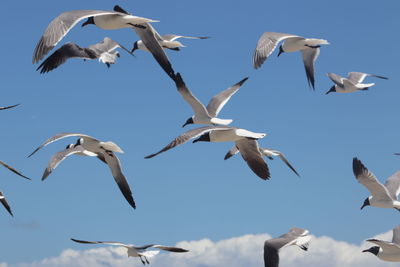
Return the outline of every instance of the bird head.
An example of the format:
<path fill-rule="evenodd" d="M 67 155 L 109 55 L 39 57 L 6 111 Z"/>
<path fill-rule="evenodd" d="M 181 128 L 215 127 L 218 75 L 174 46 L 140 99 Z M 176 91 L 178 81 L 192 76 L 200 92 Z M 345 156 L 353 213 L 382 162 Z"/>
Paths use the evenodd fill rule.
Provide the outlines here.
<path fill-rule="evenodd" d="M 336 89 L 335 88 L 337 87 L 333 86 L 329 89 L 330 90 L 325 93 L 328 94 L 332 92 L 336 92 Z"/>
<path fill-rule="evenodd" d="M 380 249 L 380 247 L 376 246 L 374 246 L 370 248 L 362 251 L 363 252 L 369 252 L 375 255 L 377 255 L 379 253 Z"/>
<path fill-rule="evenodd" d="M 134 51 L 138 49 L 138 42 L 137 40 L 134 44 L 132 49 L 131 51 L 132 55 Z"/>
<path fill-rule="evenodd" d="M 280 45 L 279 50 L 279 52 L 277 56 L 278 57 L 283 53 L 285 52 L 283 49 L 282 45 Z"/>
<path fill-rule="evenodd" d="M 209 133 L 206 133 L 202 135 L 197 139 L 192 142 L 195 143 L 201 141 L 210 142 L 210 137 Z"/>
<path fill-rule="evenodd" d="M 369 206 L 370 206 L 370 198 L 366 198 L 363 204 L 360 209 L 362 210 L 364 207 Z"/>
<path fill-rule="evenodd" d="M 80 26 L 83 27 L 89 24 L 95 24 L 93 15 L 92 17 L 90 17 Z"/>
<path fill-rule="evenodd" d="M 188 119 L 187 120 L 183 125 L 182 127 L 184 127 L 189 124 L 193 124 L 194 123 L 193 118 L 194 117 L 191 117 Z"/>

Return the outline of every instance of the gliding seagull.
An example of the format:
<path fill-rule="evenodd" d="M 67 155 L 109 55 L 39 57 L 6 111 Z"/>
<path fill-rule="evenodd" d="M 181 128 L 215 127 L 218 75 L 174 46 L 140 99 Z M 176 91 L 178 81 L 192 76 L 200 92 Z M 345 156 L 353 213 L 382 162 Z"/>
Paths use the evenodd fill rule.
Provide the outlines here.
<path fill-rule="evenodd" d="M 45 180 L 50 173 L 57 167 L 60 162 L 70 155 L 77 154 L 87 156 L 96 156 L 108 165 L 117 184 L 124 197 L 133 208 L 136 208 L 130 187 L 121 169 L 121 165 L 118 159 L 114 152 L 124 153 L 115 143 L 109 141 L 105 143 L 87 135 L 78 133 L 61 133 L 52 137 L 47 140 L 28 156 L 29 157 L 45 146 L 60 139 L 73 136 L 78 136 L 79 138 L 75 145 L 69 145 L 66 149 L 55 154 L 51 159 L 41 179 Z"/>
<path fill-rule="evenodd" d="M 176 85 L 179 92 L 187 103 L 191 106 L 195 114 L 186 121 L 183 127 L 189 124 L 209 124 L 228 125 L 233 121 L 230 119 L 220 119 L 216 117 L 225 104 L 228 102 L 232 95 L 234 95 L 248 78 L 245 78 L 231 87 L 221 92 L 213 97 L 210 101 L 206 107 L 197 99 L 187 87 L 182 78 L 180 74 L 181 73 L 177 73 L 175 80 Z"/>
<path fill-rule="evenodd" d="M 125 244 L 120 242 L 106 241 L 89 241 L 79 240 L 71 238 L 71 240 L 78 243 L 89 244 L 105 244 L 124 247 L 127 249 L 128 257 L 139 257 L 144 266 L 147 262 L 148 265 L 149 263 L 147 257 L 152 257 L 158 254 L 160 252 L 158 251 L 153 251 L 155 250 L 147 251 L 146 250 L 146 249 L 151 248 L 155 248 L 171 252 L 179 253 L 188 252 L 188 250 L 176 247 L 174 247 L 152 244 L 146 245 L 139 247 L 129 244 Z"/>
<path fill-rule="evenodd" d="M 384 185 L 379 182 L 374 174 L 367 169 L 357 158 L 353 158 L 353 171 L 355 176 L 359 183 L 363 184 L 368 190 L 372 195 L 366 198 L 361 208 L 362 209 L 366 206 L 372 206 L 382 208 L 394 208 L 400 211 L 400 202 L 396 199 L 400 192 L 400 170 L 388 178 Z"/>
<path fill-rule="evenodd" d="M 295 173 L 299 178 L 300 176 L 294 168 L 288 161 L 283 153 L 279 151 L 266 148 L 261 148 L 260 146 L 259 150 L 262 155 L 267 157 L 271 160 L 273 160 L 273 156 L 277 156 Z M 233 146 L 227 153 L 224 158 L 224 160 L 226 160 L 237 154 L 239 151 L 239 149 L 235 146 Z"/>
<path fill-rule="evenodd" d="M 213 142 L 227 142 L 231 141 L 235 143 L 239 150 L 243 158 L 247 163 L 248 165 L 256 175 L 265 180 L 270 178 L 269 168 L 263 159 L 258 146 L 257 139 L 265 137 L 266 133 L 256 133 L 243 129 L 227 126 L 207 126 L 199 128 L 193 129 L 186 132 L 179 136 L 158 152 L 144 157 L 147 159 L 155 156 L 179 145 L 183 144 L 192 139 L 198 138 L 192 142 L 195 143 L 200 141 Z"/>
<path fill-rule="evenodd" d="M 9 205 L 3 193 L 4 192 L 0 192 L 0 201 L 1 203 L 9 213 L 12 217 L 13 215 L 13 214 Z M 2 165 L 11 171 L 20 176 L 26 179 L 31 180 L 31 179 L 25 176 L 21 173 L 9 165 L 2 161 L 0 161 L 1 166 Z"/>
<path fill-rule="evenodd" d="M 50 50 L 54 48 L 69 31 L 80 21 L 84 19 L 88 20 L 82 24 L 82 27 L 92 23 L 102 29 L 109 30 L 125 28 L 146 27 L 142 25 L 148 22 L 159 22 L 147 18 L 132 16 L 132 15 L 114 11 L 88 10 L 76 10 L 72 11 L 69 11 L 62 13 L 50 22 L 43 35 L 39 41 L 34 51 L 33 58 L 33 63 L 36 63 L 42 59 Z"/>
<path fill-rule="evenodd" d="M 36 69 L 39 70 L 40 68 L 40 73 L 46 73 L 52 70 L 65 63 L 68 59 L 73 58 L 82 58 L 85 60 L 99 59 L 99 61 L 107 65 L 107 67 L 110 67 L 110 64 L 114 64 L 116 60 L 120 55 L 115 49 L 119 48 L 123 49 L 132 55 L 130 51 L 118 43 L 107 37 L 105 37 L 102 41 L 96 44 L 90 46 L 86 48 L 81 47 L 76 44 L 70 42 L 65 44 L 60 48 L 55 51 L 54 53 L 41 63 L 41 65 Z"/>
<path fill-rule="evenodd" d="M 181 47 L 186 47 L 181 42 L 177 41 L 177 40 L 181 38 L 190 39 L 208 39 L 211 37 L 202 37 L 188 36 L 184 36 L 172 34 L 168 34 L 160 36 L 160 35 L 156 33 L 156 37 L 162 48 L 177 51 L 179 51 Z M 145 45 L 144 45 L 142 40 L 137 40 L 134 44 L 132 51 L 133 52 L 138 49 L 145 51 L 149 51 Z"/>
<path fill-rule="evenodd" d="M 315 90 L 314 64 L 320 52 L 320 45 L 329 44 L 328 40 L 320 39 L 311 39 L 291 34 L 272 32 L 265 32 L 260 38 L 258 42 L 255 50 L 253 56 L 253 65 L 255 69 L 259 68 L 275 49 L 279 42 L 284 41 L 284 43 L 279 47 L 279 51 L 278 56 L 284 52 L 290 52 L 301 51 L 303 57 L 303 61 L 309 85 L 311 87 Z"/>
<path fill-rule="evenodd" d="M 374 239 L 368 239 L 367 241 L 375 244 L 378 245 L 362 251 L 363 252 L 369 252 L 375 255 L 380 259 L 384 261 L 395 262 L 400 262 L 400 226 L 397 226 L 397 227 L 393 229 L 393 233 L 392 242 L 385 241 Z"/>
<path fill-rule="evenodd" d="M 329 91 L 325 93 L 328 94 L 332 92 L 345 93 L 354 92 L 362 90 L 367 90 L 372 86 L 376 84 L 374 83 L 364 84 L 362 83 L 365 78 L 365 77 L 370 76 L 382 79 L 389 79 L 386 77 L 376 75 L 358 72 L 349 72 L 347 78 L 345 78 L 333 73 L 327 73 L 328 77 L 335 83 L 335 85 L 331 87 Z"/>
<path fill-rule="evenodd" d="M 159 64 L 171 79 L 174 79 L 175 73 L 169 60 L 163 49 L 157 39 L 158 39 L 160 35 L 158 33 L 153 27 L 150 23 L 145 23 L 140 27 L 132 27 L 136 33 L 141 39 L 144 45 L 151 53 L 154 58 Z M 117 4 L 114 8 L 114 11 L 126 14 L 127 15 L 132 15 L 120 7 Z M 131 52 L 135 51 L 133 48 Z"/>
<path fill-rule="evenodd" d="M 264 261 L 265 267 L 279 267 L 279 250 L 284 247 L 288 246 L 295 245 L 299 247 L 303 250 L 307 251 L 311 237 L 308 230 L 300 228 L 295 227 L 290 229 L 288 233 L 284 234 L 277 238 L 266 240 L 264 244 Z"/>

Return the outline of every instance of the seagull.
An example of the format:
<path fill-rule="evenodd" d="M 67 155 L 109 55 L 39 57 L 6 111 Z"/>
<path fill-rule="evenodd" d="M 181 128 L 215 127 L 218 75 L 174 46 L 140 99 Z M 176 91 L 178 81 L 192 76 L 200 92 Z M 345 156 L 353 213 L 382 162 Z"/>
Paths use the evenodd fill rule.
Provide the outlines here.
<path fill-rule="evenodd" d="M 275 49 L 279 42 L 284 41 L 284 43 L 279 47 L 279 51 L 278 56 L 284 52 L 290 52 L 301 51 L 303 57 L 303 61 L 306 72 L 307 78 L 309 84 L 315 91 L 314 67 L 314 63 L 319 55 L 320 51 L 320 46 L 329 44 L 328 40 L 320 39 L 311 39 L 291 34 L 271 32 L 265 32 L 260 38 L 258 42 L 255 50 L 253 56 L 253 65 L 255 69 L 259 68 Z"/>
<path fill-rule="evenodd" d="M 188 36 L 184 36 L 172 34 L 168 34 L 160 36 L 159 34 L 156 34 L 156 37 L 162 48 L 176 51 L 180 51 L 181 46 L 182 47 L 186 47 L 181 42 L 177 41 L 177 40 L 181 38 L 190 39 L 208 39 L 211 37 L 206 37 Z M 144 45 L 142 40 L 137 40 L 134 44 L 132 51 L 133 52 L 138 49 L 141 50 L 145 51 L 149 51 L 145 45 Z"/>
<path fill-rule="evenodd" d="M 133 27 L 133 29 L 140 38 L 144 45 L 151 53 L 154 58 L 159 64 L 170 78 L 173 79 L 175 78 L 175 73 L 169 60 L 158 40 L 160 36 L 150 23 L 145 23 L 140 26 L 144 27 Z M 117 5 L 114 7 L 114 11 L 122 13 L 128 15 L 132 15 Z M 135 51 L 133 48 L 131 52 Z"/>
<path fill-rule="evenodd" d="M 107 37 L 105 37 L 102 41 L 96 44 L 90 46 L 86 48 L 83 48 L 74 43 L 69 42 L 65 44 L 60 48 L 55 51 L 54 53 L 41 63 L 41 65 L 36 69 L 39 70 L 40 68 L 40 73 L 46 73 L 52 70 L 65 63 L 68 59 L 73 58 L 83 58 L 84 60 L 99 59 L 99 61 L 107 65 L 107 67 L 110 67 L 110 64 L 114 64 L 116 60 L 121 55 L 114 49 L 121 48 L 133 55 L 130 51 L 118 43 Z"/>
<path fill-rule="evenodd" d="M 234 95 L 248 78 L 248 77 L 245 78 L 231 87 L 221 92 L 213 97 L 210 101 L 206 107 L 197 99 L 187 87 L 182 78 L 180 74 L 181 73 L 177 73 L 175 80 L 176 85 L 179 92 L 187 103 L 191 106 L 195 114 L 186 121 L 182 127 L 183 127 L 189 124 L 207 124 L 228 125 L 233 121 L 230 119 L 220 119 L 216 117 L 225 104 L 228 102 L 232 95 Z"/>
<path fill-rule="evenodd" d="M 375 83 L 371 83 L 365 84 L 362 83 L 364 79 L 368 76 L 370 76 L 382 79 L 389 79 L 386 77 L 376 75 L 358 72 L 349 72 L 348 74 L 348 78 L 345 78 L 333 73 L 327 73 L 328 77 L 335 83 L 335 85 L 331 87 L 329 91 L 326 92 L 326 94 L 333 92 L 343 93 L 347 93 L 354 92 L 362 90 L 368 90 L 371 86 L 375 85 Z"/>
<path fill-rule="evenodd" d="M 91 24 L 95 25 L 102 29 L 109 30 L 125 28 L 145 27 L 144 24 L 151 22 L 158 22 L 158 21 L 146 18 L 134 16 L 120 12 L 112 11 L 90 10 L 75 10 L 73 11 L 69 11 L 62 13 L 57 17 L 51 21 L 35 48 L 33 56 L 33 63 L 36 63 L 42 59 L 50 50 L 54 48 L 69 31 L 80 21 L 84 19 L 88 19 L 82 24 L 82 27 Z"/>
<path fill-rule="evenodd" d="M 12 217 L 13 215 L 13 214 L 9 205 L 3 193 L 4 192 L 0 192 L 0 201 L 1 203 L 9 213 Z M 20 176 L 26 179 L 31 180 L 30 178 L 25 176 L 14 168 L 2 161 L 0 161 L 1 166 L 2 165 L 11 171 Z"/>
<path fill-rule="evenodd" d="M 273 156 L 277 156 L 295 173 L 299 178 L 300 176 L 296 170 L 294 168 L 288 161 L 283 153 L 277 150 L 274 150 L 266 148 L 261 148 L 260 146 L 259 150 L 262 155 L 267 157 L 271 160 L 273 160 Z M 239 149 L 235 146 L 233 146 L 227 153 L 224 158 L 224 160 L 226 160 L 230 158 L 239 152 Z"/>
<path fill-rule="evenodd" d="M 379 182 L 374 174 L 367 169 L 361 162 L 358 158 L 353 158 L 353 171 L 355 176 L 359 183 L 363 184 L 368 190 L 372 195 L 366 198 L 361 208 L 362 209 L 366 206 L 372 206 L 382 208 L 394 208 L 400 211 L 400 203 L 397 199 L 397 197 L 400 192 L 400 170 L 388 178 L 384 185 Z"/>
<path fill-rule="evenodd" d="M 14 105 L 2 107 L 0 107 L 0 110 L 4 110 L 12 108 L 20 105 L 21 104 L 16 104 Z"/>
<path fill-rule="evenodd" d="M 288 246 L 295 245 L 299 247 L 303 250 L 307 251 L 311 237 L 308 230 L 300 228 L 295 227 L 290 229 L 288 233 L 284 234 L 277 238 L 266 240 L 264 244 L 264 261 L 265 267 L 279 267 L 279 250 L 284 247 Z"/>
<path fill-rule="evenodd" d="M 380 259 L 384 261 L 395 262 L 400 262 L 400 225 L 393 229 L 393 235 L 392 242 L 385 241 L 374 239 L 368 239 L 367 241 L 375 244 L 378 245 L 362 251 L 363 252 L 369 252 L 375 255 Z"/>
<path fill-rule="evenodd" d="M 79 138 L 75 145 L 68 145 L 66 149 L 57 153 L 51 158 L 41 180 L 45 180 L 52 171 L 57 167 L 59 163 L 67 157 L 74 154 L 86 156 L 95 156 L 97 157 L 108 165 L 117 184 L 120 190 L 130 205 L 135 209 L 136 207 L 135 202 L 132 196 L 132 192 L 126 179 L 122 172 L 120 162 L 114 152 L 123 153 L 120 147 L 111 141 L 105 142 L 100 141 L 90 136 L 79 133 L 60 133 L 48 139 L 27 157 L 30 157 L 45 146 L 56 141 L 67 137 L 78 136 Z"/>
<path fill-rule="evenodd" d="M 149 263 L 147 257 L 152 257 L 158 254 L 160 252 L 158 251 L 151 250 L 149 251 L 145 251 L 149 248 L 156 248 L 160 250 L 163 250 L 171 252 L 179 253 L 188 252 L 189 250 L 184 249 L 176 247 L 172 247 L 161 245 L 151 244 L 138 247 L 130 244 L 125 244 L 120 242 L 106 241 L 87 241 L 79 240 L 71 238 L 71 240 L 78 243 L 89 244 L 105 244 L 124 247 L 127 249 L 128 257 L 139 257 L 144 266 L 147 262 L 148 265 Z"/>
<path fill-rule="evenodd" d="M 187 131 L 173 140 L 173 141 L 158 152 L 144 157 L 147 159 L 155 156 L 179 145 L 183 144 L 192 139 L 198 138 L 192 142 L 195 143 L 200 141 L 213 142 L 227 142 L 231 141 L 235 143 L 239 150 L 243 158 L 247 163 L 248 165 L 256 175 L 265 180 L 270 178 L 269 168 L 263 159 L 258 146 L 257 139 L 265 137 L 266 133 L 256 133 L 243 129 L 227 126 L 206 126 Z"/>

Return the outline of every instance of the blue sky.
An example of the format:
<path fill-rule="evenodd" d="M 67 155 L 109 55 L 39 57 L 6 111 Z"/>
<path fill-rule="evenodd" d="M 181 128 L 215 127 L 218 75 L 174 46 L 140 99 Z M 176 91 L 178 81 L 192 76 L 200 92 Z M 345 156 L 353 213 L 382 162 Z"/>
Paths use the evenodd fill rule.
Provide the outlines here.
<path fill-rule="evenodd" d="M 396 1 L 337 1 L 323 4 L 319 1 L 257 1 L 209 1 L 140 2 L 78 1 L 56 2 L 51 1 L 31 2 L 6 1 L 1 18 L 2 54 L 1 81 L 2 94 L 0 106 L 22 103 L 20 107 L 0 113 L 2 124 L 1 159 L 34 179 L 27 182 L 2 168 L 0 188 L 6 196 L 15 214 L 14 219 L 0 209 L 1 261 L 9 263 L 30 262 L 59 255 L 65 249 L 83 250 L 91 247 L 72 243 L 69 238 L 92 240 L 113 240 L 137 244 L 156 243 L 170 245 L 181 241 L 208 238 L 215 241 L 251 234 L 280 235 L 293 226 L 308 228 L 315 236 L 326 236 L 356 245 L 374 235 L 388 231 L 398 224 L 399 212 L 368 207 L 360 211 L 361 204 L 369 194 L 354 178 L 351 167 L 352 157 L 357 156 L 382 181 L 399 169 L 400 159 L 392 154 L 400 151 L 398 115 L 399 92 L 398 87 L 399 37 L 398 33 L 400 3 Z M 50 21 L 62 12 L 77 9 L 111 10 L 117 3 L 132 13 L 161 21 L 153 25 L 161 34 L 172 33 L 185 35 L 212 36 L 210 40 L 182 40 L 187 47 L 178 52 L 168 50 L 168 55 L 176 71 L 181 72 L 188 86 L 199 99 L 206 102 L 215 94 L 248 76 L 248 80 L 222 111 L 219 117 L 234 119 L 233 126 L 268 134 L 259 144 L 283 151 L 302 177 L 297 177 L 278 159 L 269 162 L 272 179 L 265 182 L 252 173 L 240 156 L 224 162 L 223 158 L 231 143 L 189 143 L 152 159 L 144 160 L 144 156 L 157 151 L 184 131 L 181 126 L 192 113 L 190 107 L 182 100 L 173 83 L 148 53 L 137 50 L 135 59 L 122 51 L 117 63 L 109 69 L 95 61 L 71 60 L 49 74 L 40 75 L 31 61 L 34 47 Z M 120 193 L 107 167 L 96 159 L 73 156 L 64 161 L 44 183 L 39 180 L 50 157 L 76 139 L 64 140 L 52 144 L 30 158 L 25 157 L 47 138 L 59 132 L 81 132 L 105 141 L 112 140 L 126 152 L 118 156 L 134 193 L 137 209 L 133 211 Z M 316 91 L 309 90 L 300 53 L 284 54 L 278 58 L 273 54 L 258 71 L 251 68 L 251 56 L 260 35 L 265 31 L 286 32 L 308 37 L 327 39 L 331 44 L 322 48 L 316 66 Z M 366 72 L 389 77 L 388 81 L 370 78 L 376 85 L 366 92 L 324 95 L 332 85 L 325 73 L 332 72 L 343 75 L 351 71 Z M 107 36 L 130 48 L 138 38 L 132 30 L 104 31 L 92 25 L 84 28 L 75 27 L 61 42 L 72 41 L 84 47 L 97 42 Z"/>

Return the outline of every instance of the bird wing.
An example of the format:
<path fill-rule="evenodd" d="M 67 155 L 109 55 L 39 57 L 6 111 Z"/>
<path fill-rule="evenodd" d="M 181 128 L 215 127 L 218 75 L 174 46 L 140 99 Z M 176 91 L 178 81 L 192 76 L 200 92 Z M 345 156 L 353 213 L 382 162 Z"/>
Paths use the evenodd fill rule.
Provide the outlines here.
<path fill-rule="evenodd" d="M 343 78 L 340 76 L 334 73 L 327 73 L 328 77 L 337 85 L 340 87 L 343 87 Z"/>
<path fill-rule="evenodd" d="M 261 66 L 271 53 L 273 52 L 280 41 L 290 38 L 296 38 L 303 39 L 305 38 L 301 37 L 295 35 L 283 33 L 269 32 L 265 32 L 260 38 L 258 41 L 256 48 L 253 55 L 253 67 L 256 69 L 260 68 Z"/>
<path fill-rule="evenodd" d="M 185 143 L 190 140 L 194 138 L 198 137 L 208 132 L 215 130 L 224 130 L 229 129 L 228 127 L 220 126 L 214 127 L 216 126 L 204 126 L 206 127 L 202 127 L 190 130 L 184 133 L 177 137 L 171 142 L 166 146 L 158 152 L 147 156 L 145 157 L 146 159 L 151 158 L 170 149 Z"/>
<path fill-rule="evenodd" d="M 84 134 L 78 133 L 62 133 L 58 134 L 54 135 L 56 136 L 51 137 L 48 139 L 31 153 L 28 157 L 30 157 L 42 148 L 47 145 L 51 143 L 67 137 L 77 136 L 82 137 L 83 137 L 94 140 L 95 141 L 100 142 L 100 141 L 90 136 Z"/>
<path fill-rule="evenodd" d="M 206 110 L 207 108 L 208 114 L 212 117 L 216 117 L 224 106 L 230 99 L 239 89 L 248 78 L 249 77 L 246 77 L 231 87 L 227 89 L 212 97 L 212 98 L 208 104 Z"/>
<path fill-rule="evenodd" d="M 113 11 L 87 10 L 75 10 L 62 13 L 57 17 L 53 19 L 46 29 L 43 35 L 40 39 L 34 51 L 33 58 L 33 63 L 40 61 L 48 52 L 56 46 L 59 42 L 70 30 L 73 27 L 81 20 L 92 16 L 110 15 L 114 14 L 119 16 L 121 14 Z"/>
<path fill-rule="evenodd" d="M 89 241 L 79 240 L 71 238 L 71 240 L 78 243 L 89 244 L 106 244 L 118 246 L 129 247 L 131 246 L 120 242 L 108 241 Z"/>
<path fill-rule="evenodd" d="M 230 158 L 240 152 L 239 151 L 239 150 L 236 146 L 236 145 L 232 147 L 227 153 L 224 158 L 224 160 L 226 160 Z"/>
<path fill-rule="evenodd" d="M 370 76 L 382 79 L 388 79 L 387 77 L 371 74 L 364 73 L 358 72 L 349 72 L 348 75 L 348 79 L 354 82 L 355 84 L 363 82 L 363 80 L 366 78 L 364 77 Z"/>
<path fill-rule="evenodd" d="M 278 267 L 279 265 L 279 243 L 277 248 L 277 242 L 273 242 L 277 239 L 271 239 L 264 242 L 264 261 L 265 267 Z"/>
<path fill-rule="evenodd" d="M 159 41 L 161 37 L 151 24 L 145 23 L 143 28 L 133 27 L 134 30 L 139 36 L 146 47 L 151 53 L 154 58 L 159 64 L 167 74 L 167 75 L 173 79 L 175 78 L 175 72 L 172 67 L 172 65 L 160 44 Z"/>
<path fill-rule="evenodd" d="M 12 108 L 20 105 L 21 104 L 16 104 L 14 105 L 2 107 L 0 107 L 0 110 L 4 110 Z"/>
<path fill-rule="evenodd" d="M 392 243 L 394 243 L 400 245 L 400 225 L 399 225 L 393 229 L 393 234 Z"/>
<path fill-rule="evenodd" d="M 270 151 L 277 154 L 280 159 L 295 173 L 299 178 L 300 176 L 296 170 L 294 168 L 289 162 L 283 153 L 279 151 L 275 150 L 271 150 L 264 148 L 261 150 L 266 151 L 264 150 Z"/>
<path fill-rule="evenodd" d="M 170 41 L 174 41 L 181 38 L 192 39 L 208 39 L 211 37 L 205 37 L 189 36 L 183 36 L 172 34 L 166 34 L 161 36 L 163 40 Z"/>
<path fill-rule="evenodd" d="M 244 138 L 239 140 L 235 142 L 236 146 L 239 150 L 243 158 L 255 174 L 261 178 L 265 180 L 270 178 L 270 175 L 268 166 L 264 160 L 261 153 L 260 154 L 258 143 L 256 140 Z"/>
<path fill-rule="evenodd" d="M 115 180 L 120 190 L 130 205 L 135 209 L 136 209 L 136 205 L 129 185 L 123 173 L 122 172 L 120 162 L 116 155 L 111 151 L 105 151 L 103 154 L 105 160 L 110 169 Z"/>
<path fill-rule="evenodd" d="M 367 241 L 375 244 L 381 247 L 383 251 L 384 251 L 389 254 L 398 254 L 400 250 L 400 245 L 398 244 L 393 243 L 385 241 L 374 239 L 368 239 Z"/>
<path fill-rule="evenodd" d="M 124 50 L 133 56 L 133 53 L 128 49 L 119 43 L 113 40 L 108 37 L 105 37 L 102 41 L 96 44 L 89 46 L 88 48 L 99 51 L 104 52 L 110 52 L 116 49 L 116 48 L 120 48 Z"/>
<path fill-rule="evenodd" d="M 178 91 L 187 103 L 192 107 L 193 111 L 197 116 L 206 117 L 210 117 L 210 116 L 206 108 L 192 93 L 187 87 L 180 74 L 181 73 L 177 73 L 174 80 Z"/>
<path fill-rule="evenodd" d="M 46 73 L 52 70 L 65 63 L 68 59 L 73 58 L 96 59 L 99 55 L 95 51 L 86 48 L 82 48 L 74 43 L 66 43 L 43 61 L 36 70 L 40 69 L 40 73 Z"/>
<path fill-rule="evenodd" d="M 311 87 L 315 90 L 314 66 L 315 62 L 319 55 L 320 51 L 319 47 L 315 48 L 310 47 L 305 49 L 301 50 L 304 65 L 309 85 Z"/>
<path fill-rule="evenodd" d="M 282 238 L 286 240 L 287 241 L 285 245 L 283 246 L 295 245 L 299 246 L 301 249 L 306 250 L 308 249 L 309 243 L 311 237 L 308 230 L 296 227 L 294 227 L 290 229 L 288 233 L 281 235 L 280 238 Z"/>
<path fill-rule="evenodd" d="M 31 180 L 30 178 L 25 176 L 17 170 L 4 162 L 0 160 L 0 164 L 2 165 L 11 171 L 20 176 L 26 179 Z"/>
<path fill-rule="evenodd" d="M 13 215 L 13 214 L 9 205 L 7 201 L 2 192 L 0 192 L 0 201 L 1 203 L 9 213 L 12 217 Z"/>
<path fill-rule="evenodd" d="M 374 197 L 382 199 L 393 200 L 388 191 L 386 187 L 377 180 L 376 176 L 365 167 L 361 162 L 361 161 L 356 158 L 353 158 L 353 172 L 355 176 L 359 183 L 363 184 Z"/>
<path fill-rule="evenodd" d="M 385 183 L 385 186 L 391 196 L 395 201 L 400 192 L 400 171 L 398 171 L 387 179 Z"/>
<path fill-rule="evenodd" d="M 67 157 L 73 154 L 74 154 L 86 151 L 85 150 L 81 145 L 77 145 L 70 148 L 65 149 L 56 153 L 57 154 L 53 155 L 48 164 L 42 176 L 42 181 L 46 179 L 57 166 Z"/>
<path fill-rule="evenodd" d="M 179 253 L 188 252 L 189 250 L 184 249 L 176 247 L 167 246 L 154 244 L 148 244 L 150 245 L 145 245 L 140 247 L 136 247 L 136 245 L 134 248 L 139 250 L 143 250 L 151 247 L 156 248 L 167 251 Z"/>

